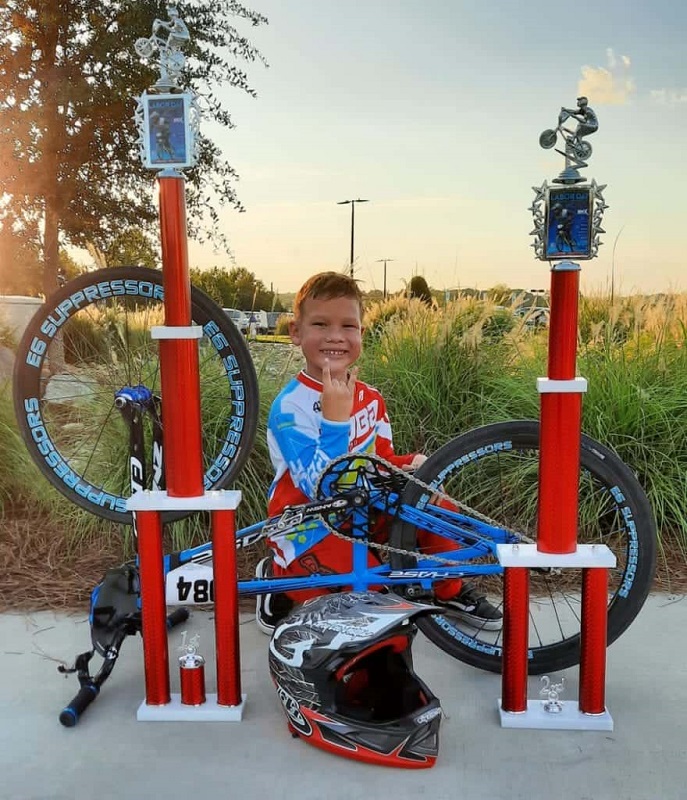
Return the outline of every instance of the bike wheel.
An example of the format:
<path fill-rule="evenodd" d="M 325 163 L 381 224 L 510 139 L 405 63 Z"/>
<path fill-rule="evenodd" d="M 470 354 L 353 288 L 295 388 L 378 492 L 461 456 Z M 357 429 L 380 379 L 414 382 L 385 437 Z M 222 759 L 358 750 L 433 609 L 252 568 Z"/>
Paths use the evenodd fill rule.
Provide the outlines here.
<path fill-rule="evenodd" d="M 554 147 L 556 143 L 557 137 L 557 131 L 553 129 L 547 129 L 540 134 L 539 141 L 541 147 L 545 149 L 550 149 Z"/>
<path fill-rule="evenodd" d="M 656 558 L 656 528 L 648 499 L 632 472 L 607 448 L 583 435 L 581 442 L 581 464 L 579 484 L 579 544 L 605 543 L 617 557 L 617 567 L 609 572 L 608 621 L 608 644 L 618 638 L 639 612 L 652 585 Z M 465 433 L 440 448 L 415 474 L 420 480 L 444 492 L 503 525 L 536 540 L 539 442 L 539 423 L 532 421 L 516 421 L 489 425 Z M 567 668 L 579 662 L 581 602 L 581 570 L 530 571 L 529 674 L 535 674 Z M 496 672 L 501 671 L 502 631 L 476 630 L 447 613 L 417 620 L 426 636 L 453 657 L 479 668 Z M 392 544 L 405 550 L 416 550 L 416 527 L 397 520 L 389 536 Z M 469 579 L 496 604 L 503 604 L 502 575 Z M 430 494 L 412 482 L 406 487 L 402 502 L 431 512 Z M 391 553 L 390 562 L 395 569 L 411 568 L 415 563 L 414 557 Z"/>
<path fill-rule="evenodd" d="M 32 457 L 46 478 L 72 502 L 99 516 L 129 525 L 133 517 L 124 504 L 131 492 L 129 469 L 129 428 L 114 403 L 116 392 L 126 386 L 145 386 L 157 396 L 160 392 L 158 345 L 149 335 L 150 326 L 164 324 L 162 272 L 138 267 L 116 267 L 85 274 L 64 286 L 41 307 L 29 324 L 18 347 L 14 371 L 14 406 L 19 428 Z M 204 483 L 206 490 L 226 487 L 238 474 L 250 451 L 255 435 L 259 408 L 257 380 L 252 360 L 242 336 L 221 308 L 199 289 L 191 288 L 192 321 L 204 329 L 199 345 Z M 147 413 L 144 417 L 145 450 L 149 452 L 152 421 Z M 146 452 L 146 474 L 152 475 L 152 453 Z M 183 517 L 184 513 L 164 513 L 166 522 Z"/>
<path fill-rule="evenodd" d="M 585 160 L 589 159 L 592 153 L 592 146 L 589 142 L 579 141 L 574 146 L 574 151 L 577 158 L 581 160 Z"/>

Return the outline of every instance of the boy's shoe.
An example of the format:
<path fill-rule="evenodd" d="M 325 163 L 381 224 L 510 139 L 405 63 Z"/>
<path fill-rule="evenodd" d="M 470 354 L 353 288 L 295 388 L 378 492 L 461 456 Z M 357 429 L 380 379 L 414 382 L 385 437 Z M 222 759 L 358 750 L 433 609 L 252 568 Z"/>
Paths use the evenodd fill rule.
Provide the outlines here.
<path fill-rule="evenodd" d="M 256 596 L 256 622 L 259 629 L 264 633 L 271 636 L 280 620 L 287 616 L 293 606 L 291 599 L 284 593 L 269 593 Z M 266 556 L 256 565 L 256 579 L 266 579 L 272 577 L 272 556 Z"/>
<path fill-rule="evenodd" d="M 503 623 L 503 615 L 497 608 L 490 603 L 486 596 L 482 594 L 470 583 L 465 583 L 459 594 L 449 600 L 441 601 L 435 598 L 434 602 L 450 611 L 451 615 L 456 617 L 478 629 L 487 630 L 501 630 Z"/>

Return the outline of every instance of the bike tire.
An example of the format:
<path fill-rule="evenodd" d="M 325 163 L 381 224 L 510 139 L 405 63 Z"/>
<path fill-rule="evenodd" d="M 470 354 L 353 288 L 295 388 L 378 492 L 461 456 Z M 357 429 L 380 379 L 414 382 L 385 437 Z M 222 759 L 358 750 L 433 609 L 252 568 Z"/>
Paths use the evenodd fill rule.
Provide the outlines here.
<path fill-rule="evenodd" d="M 592 145 L 590 143 L 582 141 L 583 142 L 578 142 L 574 145 L 574 149 L 575 155 L 578 159 L 585 161 L 589 159 L 593 151 Z"/>
<path fill-rule="evenodd" d="M 554 147 L 556 143 L 557 137 L 557 131 L 553 129 L 548 129 L 540 134 L 539 141 L 541 147 L 545 149 L 550 149 Z"/>
<path fill-rule="evenodd" d="M 164 324 L 162 272 L 141 267 L 114 267 L 81 275 L 50 297 L 32 318 L 17 348 L 13 380 L 14 407 L 20 433 L 35 463 L 50 483 L 72 502 L 102 518 L 130 525 L 133 515 L 124 508 L 130 489 L 129 462 L 129 430 L 114 404 L 114 392 L 126 385 L 144 385 L 159 395 L 160 387 L 158 346 L 148 333 L 151 326 Z M 247 459 L 255 438 L 259 409 L 257 376 L 246 343 L 225 312 L 199 289 L 191 287 L 192 321 L 203 328 L 204 337 L 199 340 L 199 353 L 204 484 L 206 490 L 224 488 L 235 479 Z M 164 512 L 163 521 L 177 520 L 189 512 Z M 152 473 L 152 454 L 146 453 L 148 476 Z M 145 432 L 148 445 L 151 424 L 148 419 Z"/>
<path fill-rule="evenodd" d="M 581 458 L 579 504 L 579 544 L 599 543 L 608 545 L 617 558 L 617 567 L 609 571 L 608 644 L 619 638 L 639 612 L 651 588 L 655 570 L 657 543 L 655 522 L 648 499 L 633 473 L 611 450 L 583 435 L 581 439 Z M 417 470 L 416 477 L 493 519 L 536 540 L 539 442 L 539 422 L 522 420 L 489 425 L 469 431 L 444 445 Z M 581 570 L 530 571 L 530 595 L 529 674 L 537 674 L 569 668 L 580 661 L 580 634 Z M 447 614 L 418 619 L 418 625 L 428 638 L 451 656 L 478 668 L 494 672 L 501 672 L 502 631 L 479 631 Z M 405 550 L 416 550 L 416 527 L 397 519 L 390 533 L 391 544 Z M 503 602 L 502 575 L 470 579 L 495 605 Z M 420 487 L 409 482 L 401 502 L 431 511 L 430 494 Z M 395 570 L 414 567 L 414 557 L 391 553 L 390 562 Z"/>

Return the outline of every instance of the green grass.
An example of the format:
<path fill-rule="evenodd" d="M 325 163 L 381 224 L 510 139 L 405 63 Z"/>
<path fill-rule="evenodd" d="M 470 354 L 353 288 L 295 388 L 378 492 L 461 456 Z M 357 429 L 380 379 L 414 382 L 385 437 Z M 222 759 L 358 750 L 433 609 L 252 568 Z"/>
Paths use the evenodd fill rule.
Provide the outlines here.
<path fill-rule="evenodd" d="M 379 388 L 387 399 L 397 452 L 421 450 L 429 453 L 460 433 L 483 424 L 517 418 L 537 418 L 540 410 L 535 378 L 546 375 L 547 331 L 530 331 L 520 319 L 483 301 L 458 300 L 442 311 L 431 310 L 419 302 L 394 299 L 368 309 L 360 377 Z M 583 428 L 590 436 L 612 447 L 635 472 L 649 495 L 661 534 L 687 553 L 687 297 L 681 295 L 656 299 L 635 297 L 618 300 L 613 306 L 604 297 L 584 298 L 580 308 L 580 332 L 577 372 L 589 380 L 589 389 L 583 400 Z M 89 515 L 72 508 L 53 491 L 31 463 L 16 429 L 7 382 L 0 394 L 0 446 L 5 457 L 0 468 L 0 501 L 6 509 L 25 505 L 53 517 L 58 528 L 74 538 L 91 536 L 100 523 Z M 271 400 L 302 363 L 293 349 L 273 342 L 248 342 L 257 367 L 261 390 L 259 428 L 251 457 L 235 484 L 244 493 L 237 520 L 242 526 L 263 518 L 272 470 L 267 452 L 265 423 Z M 171 526 L 168 533 L 173 545 L 181 547 L 207 539 L 207 521 L 200 515 L 193 520 Z M 202 414 L 206 420 L 221 420 L 226 411 L 223 391 L 209 392 Z M 204 379 L 204 390 L 213 384 Z M 114 442 L 106 446 L 116 453 Z"/>

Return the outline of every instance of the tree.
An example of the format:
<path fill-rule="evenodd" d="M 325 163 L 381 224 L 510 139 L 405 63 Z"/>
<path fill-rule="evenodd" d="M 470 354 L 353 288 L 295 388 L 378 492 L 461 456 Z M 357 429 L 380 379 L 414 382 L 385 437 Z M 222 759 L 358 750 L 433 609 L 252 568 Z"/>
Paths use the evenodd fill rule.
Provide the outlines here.
<path fill-rule="evenodd" d="M 411 278 L 408 290 L 408 296 L 411 298 L 417 298 L 426 304 L 431 307 L 433 304 L 433 300 L 432 295 L 426 280 L 423 276 L 416 275 Z"/>
<path fill-rule="evenodd" d="M 150 34 L 154 17 L 167 18 L 163 0 L 6 0 L 0 6 L 0 109 L 4 128 L 0 147 L 3 199 L 0 209 L 0 226 L 5 230 L 21 231 L 42 254 L 44 291 L 49 294 L 57 285 L 60 243 L 85 247 L 90 243 L 105 251 L 121 230 L 133 225 L 151 228 L 158 217 L 151 198 L 151 174 L 143 169 L 138 156 L 137 133 L 132 118 L 135 98 L 156 81 L 157 73 L 134 53 L 134 40 Z M 244 72 L 237 68 L 234 61 L 262 59 L 261 55 L 227 20 L 236 16 L 255 26 L 268 21 L 234 0 L 185 0 L 178 8 L 192 35 L 183 81 L 204 97 L 207 118 L 232 128 L 231 117 L 211 89 L 217 85 L 230 85 L 254 95 Z M 236 174 L 210 139 L 200 135 L 198 165 L 188 173 L 187 197 L 190 235 L 212 239 L 226 246 L 217 232 L 217 211 L 212 199 L 242 210 L 232 187 Z"/>
<path fill-rule="evenodd" d="M 0 295 L 21 295 L 38 297 L 42 294 L 42 272 L 39 253 L 33 244 L 23 237 L 3 227 L 0 231 Z M 61 280 L 69 280 L 75 277 L 83 271 L 84 267 L 77 263 L 66 251 L 61 249 L 59 253 L 59 275 Z"/>
<path fill-rule="evenodd" d="M 217 303 L 226 308 L 236 308 L 242 310 L 258 310 L 283 311 L 284 309 L 278 297 L 266 288 L 261 280 L 257 279 L 255 275 L 245 268 L 237 267 L 228 271 L 218 267 L 207 270 L 190 269 L 191 282 L 211 296 Z"/>
<path fill-rule="evenodd" d="M 495 305 L 507 305 L 510 301 L 512 293 L 511 289 L 506 284 L 501 283 L 495 285 L 488 290 L 487 296 Z"/>
<path fill-rule="evenodd" d="M 85 267 L 80 264 L 65 251 L 60 249 L 59 256 L 59 273 L 61 280 L 68 281 L 76 277 L 80 274 L 85 271 Z"/>
<path fill-rule="evenodd" d="M 139 265 L 154 268 L 158 267 L 159 259 L 156 251 L 152 246 L 149 237 L 145 235 L 141 228 L 130 228 L 117 236 L 103 253 L 104 260 L 108 267 L 134 265 Z"/>
<path fill-rule="evenodd" d="M 32 242 L 9 228 L 5 227 L 0 230 L 0 294 L 7 295 L 19 295 L 38 296 L 41 292 L 41 268 L 38 251 Z"/>

